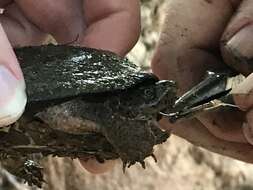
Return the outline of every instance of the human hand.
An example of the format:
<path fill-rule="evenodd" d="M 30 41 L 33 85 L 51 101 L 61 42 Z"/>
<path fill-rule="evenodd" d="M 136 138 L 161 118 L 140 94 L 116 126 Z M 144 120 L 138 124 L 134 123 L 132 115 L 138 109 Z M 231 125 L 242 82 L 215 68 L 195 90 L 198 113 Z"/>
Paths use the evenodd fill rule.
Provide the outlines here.
<path fill-rule="evenodd" d="M 249 75 L 243 83 L 232 91 L 234 98 L 236 104 L 240 107 L 241 111 L 220 111 L 202 114 L 193 119 L 176 123 L 172 125 L 165 119 L 161 120 L 161 125 L 175 134 L 187 140 L 196 145 L 224 155 L 248 162 L 253 163 L 253 109 L 253 74 L 251 74 L 253 69 L 252 63 L 253 51 L 253 27 L 252 23 L 253 19 L 253 1 L 249 0 L 222 0 L 218 1 L 180 0 L 172 0 L 168 2 L 167 17 L 165 20 L 159 43 L 154 57 L 152 63 L 152 71 L 162 79 L 168 79 L 177 80 L 179 87 L 179 95 L 188 90 L 202 79 L 206 70 L 223 67 L 225 63 L 242 74 Z"/>
<path fill-rule="evenodd" d="M 120 0 L 94 0 L 90 1 L 80 0 L 73 1 L 65 0 L 54 1 L 50 0 L 0 0 L 0 7 L 5 9 L 4 13 L 0 15 L 0 90 L 1 88 L 0 103 L 1 107 L 0 112 L 0 126 L 5 126 L 15 121 L 22 113 L 24 109 L 26 101 L 24 80 L 18 62 L 11 47 L 35 45 L 41 45 L 45 40 L 49 34 L 53 36 L 59 44 L 65 44 L 74 41 L 75 45 L 90 47 L 101 49 L 109 50 L 123 56 L 133 47 L 137 40 L 140 32 L 140 25 L 139 4 L 139 0 L 130 0 L 126 1 Z M 100 173 L 110 168 L 113 162 L 109 162 L 101 165 L 94 160 L 90 160 L 87 162 L 82 162 L 86 169 L 94 173 Z"/>

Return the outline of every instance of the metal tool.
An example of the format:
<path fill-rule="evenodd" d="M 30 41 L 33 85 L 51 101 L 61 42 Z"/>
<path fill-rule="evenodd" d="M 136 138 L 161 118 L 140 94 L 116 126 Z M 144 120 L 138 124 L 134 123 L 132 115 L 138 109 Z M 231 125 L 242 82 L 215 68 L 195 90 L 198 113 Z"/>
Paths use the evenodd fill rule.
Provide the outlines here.
<path fill-rule="evenodd" d="M 233 100 L 232 94 L 230 93 L 232 89 L 242 82 L 246 78 L 242 75 L 236 75 L 232 70 L 227 69 L 220 71 L 207 71 L 207 74 L 204 80 L 202 81 L 176 100 L 173 110 L 168 113 L 160 113 L 169 119 L 171 123 L 173 123 L 181 119 L 186 118 L 193 117 L 199 113 L 218 109 L 224 107 L 229 107 L 233 108 L 238 109 Z"/>

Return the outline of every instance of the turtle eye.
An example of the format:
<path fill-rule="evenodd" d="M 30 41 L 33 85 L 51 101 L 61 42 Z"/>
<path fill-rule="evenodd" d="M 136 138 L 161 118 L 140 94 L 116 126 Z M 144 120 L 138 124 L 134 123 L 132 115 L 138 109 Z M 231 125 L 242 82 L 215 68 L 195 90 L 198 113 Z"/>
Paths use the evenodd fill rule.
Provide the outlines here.
<path fill-rule="evenodd" d="M 151 89 L 145 89 L 144 93 L 145 97 L 149 98 L 147 99 L 152 99 L 154 96 L 154 91 Z"/>

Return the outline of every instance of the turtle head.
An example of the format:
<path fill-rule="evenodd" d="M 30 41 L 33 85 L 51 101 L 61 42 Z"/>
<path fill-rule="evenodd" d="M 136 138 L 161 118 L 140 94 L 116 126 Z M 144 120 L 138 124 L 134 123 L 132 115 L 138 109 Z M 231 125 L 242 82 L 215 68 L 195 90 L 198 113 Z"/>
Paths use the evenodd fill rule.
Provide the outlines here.
<path fill-rule="evenodd" d="M 162 81 L 158 81 L 154 84 L 146 86 L 143 93 L 142 97 L 145 103 L 142 106 L 144 113 L 150 114 L 154 113 L 158 113 L 158 112 L 166 109 L 167 110 L 171 108 L 173 106 L 176 99 L 176 89 L 177 91 L 176 85 L 174 81 L 166 80 L 160 80 Z"/>
<path fill-rule="evenodd" d="M 156 94 L 155 98 L 152 103 L 152 106 L 156 107 L 156 109 L 160 110 L 160 111 L 164 109 L 168 109 L 168 108 L 173 106 L 175 102 L 176 98 L 176 91 L 177 89 L 176 84 L 174 81 L 168 80 L 162 80 L 157 82 L 156 81 L 155 88 L 155 94 Z"/>

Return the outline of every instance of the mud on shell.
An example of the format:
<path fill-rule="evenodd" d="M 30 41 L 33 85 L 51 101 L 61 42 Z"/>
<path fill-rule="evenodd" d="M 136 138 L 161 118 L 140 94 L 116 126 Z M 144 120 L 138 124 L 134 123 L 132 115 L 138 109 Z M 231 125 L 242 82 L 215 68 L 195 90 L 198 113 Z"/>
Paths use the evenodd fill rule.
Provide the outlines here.
<path fill-rule="evenodd" d="M 154 75 L 141 71 L 139 67 L 131 63 L 127 59 L 122 58 L 111 52 L 87 48 L 73 47 L 61 45 L 49 45 L 45 46 L 26 47 L 14 49 L 22 68 L 27 85 L 28 100 L 29 102 L 36 101 L 40 101 L 72 97 L 84 94 L 109 92 L 117 90 L 122 90 L 127 89 L 143 82 L 159 80 Z"/>
<path fill-rule="evenodd" d="M 40 119 L 44 123 L 48 125 L 51 129 L 74 135 L 81 135 L 85 133 L 93 135 L 99 133 L 103 135 L 124 163 L 130 165 L 140 162 L 144 167 L 144 159 L 148 156 L 153 156 L 153 146 L 166 141 L 169 135 L 157 127 L 157 119 L 160 111 L 170 109 L 174 104 L 176 97 L 176 87 L 174 81 L 158 81 L 158 78 L 152 74 L 140 70 L 140 68 L 130 62 L 126 59 L 118 56 L 113 53 L 105 51 L 87 48 L 65 46 L 44 45 L 46 46 L 26 47 L 14 49 L 23 71 L 27 88 L 28 102 L 25 113 L 21 119 L 29 116 L 29 121 Z M 106 150 L 101 149 L 93 149 L 91 155 L 95 155 L 101 161 L 107 159 L 100 155 L 106 155 Z M 64 118 L 78 119 L 78 126 L 73 126 L 73 123 L 69 123 L 69 129 L 62 126 L 68 126 L 68 121 L 73 121 Z M 87 123 L 95 123 L 95 130 L 87 127 Z M 61 152 L 61 156 L 64 155 L 64 148 Z M 34 139 L 35 144 L 38 139 Z M 57 155 L 57 150 L 53 153 Z"/>

